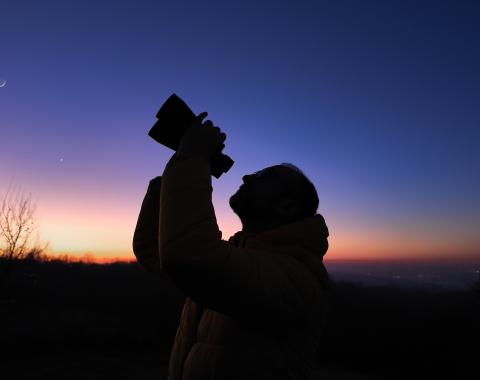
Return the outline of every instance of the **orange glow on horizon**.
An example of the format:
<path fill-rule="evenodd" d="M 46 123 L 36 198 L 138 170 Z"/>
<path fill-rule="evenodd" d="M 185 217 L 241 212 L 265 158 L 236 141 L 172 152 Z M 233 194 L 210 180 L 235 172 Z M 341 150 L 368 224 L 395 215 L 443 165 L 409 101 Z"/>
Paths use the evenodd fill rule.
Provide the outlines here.
<path fill-rule="evenodd" d="M 390 251 L 383 251 L 375 249 L 362 251 L 343 251 L 336 249 L 331 245 L 327 253 L 324 257 L 324 262 L 354 262 L 352 261 L 402 262 L 480 262 L 477 251 L 470 251 L 461 253 L 457 250 L 447 251 L 414 251 L 404 252 L 398 251 L 394 252 Z M 122 251 L 100 250 L 98 251 L 73 251 L 51 252 L 47 256 L 61 259 L 66 257 L 70 260 L 88 263 L 136 262 L 136 258 L 133 252 L 128 250 Z"/>
<path fill-rule="evenodd" d="M 100 264 L 123 263 L 132 263 L 136 262 L 135 257 L 115 256 L 100 256 L 90 252 L 86 253 L 80 254 L 69 253 L 49 254 L 46 255 L 48 259 L 58 260 L 66 262 L 78 263 L 95 264 Z"/>
<path fill-rule="evenodd" d="M 115 261 L 134 261 L 135 257 L 132 250 L 133 235 L 143 194 L 137 199 L 128 203 L 121 200 L 110 198 L 79 202 L 78 194 L 62 194 L 53 198 L 43 199 L 38 210 L 40 241 L 49 242 L 51 255 L 56 256 L 64 253 L 75 258 L 83 258 L 86 254 L 91 262 L 105 263 Z M 330 232 L 329 242 L 330 246 L 324 261 L 381 260 L 440 260 L 449 259 L 462 260 L 477 256 L 480 252 L 480 239 L 465 229 L 463 235 L 455 234 L 455 230 L 447 225 L 437 225 L 433 223 L 426 225 L 390 225 L 375 223 L 356 225 L 349 216 L 325 215 Z M 241 230 L 241 222 L 231 209 L 215 205 L 217 221 L 224 240 L 228 240 L 235 232 Z M 222 198 L 221 205 L 225 204 L 226 200 Z"/>

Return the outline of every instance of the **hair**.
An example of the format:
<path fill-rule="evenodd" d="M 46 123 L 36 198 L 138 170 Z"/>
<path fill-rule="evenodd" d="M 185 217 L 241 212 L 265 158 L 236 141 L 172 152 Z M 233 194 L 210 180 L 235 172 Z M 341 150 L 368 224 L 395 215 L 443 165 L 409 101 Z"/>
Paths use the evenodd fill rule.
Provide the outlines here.
<path fill-rule="evenodd" d="M 290 169 L 294 171 L 299 174 L 298 179 L 299 177 L 298 183 L 293 192 L 296 200 L 298 200 L 301 207 L 301 213 L 300 217 L 307 217 L 314 216 L 317 212 L 319 204 L 319 199 L 318 194 L 314 185 L 302 171 L 296 166 L 290 163 L 283 163 L 280 165 Z"/>

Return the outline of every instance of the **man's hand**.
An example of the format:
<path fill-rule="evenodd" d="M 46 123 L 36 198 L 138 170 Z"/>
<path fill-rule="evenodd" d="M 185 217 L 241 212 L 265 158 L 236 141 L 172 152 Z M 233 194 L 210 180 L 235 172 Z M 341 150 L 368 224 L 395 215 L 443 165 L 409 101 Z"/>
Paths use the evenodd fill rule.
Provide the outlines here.
<path fill-rule="evenodd" d="M 177 152 L 182 154 L 197 155 L 210 159 L 213 154 L 219 152 L 224 146 L 223 142 L 227 139 L 225 133 L 222 133 L 219 127 L 215 127 L 212 121 L 208 120 L 203 123 L 203 119 L 209 114 L 206 112 L 202 112 L 194 120 L 180 141 Z"/>

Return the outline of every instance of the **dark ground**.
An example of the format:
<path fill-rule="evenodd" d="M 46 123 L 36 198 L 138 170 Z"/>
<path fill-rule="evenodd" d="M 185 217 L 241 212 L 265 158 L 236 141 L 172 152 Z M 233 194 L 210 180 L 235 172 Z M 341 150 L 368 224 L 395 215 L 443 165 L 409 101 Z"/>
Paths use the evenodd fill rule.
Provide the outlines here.
<path fill-rule="evenodd" d="M 19 379 L 165 379 L 169 353 L 179 319 L 183 298 L 167 277 L 155 277 L 144 270 L 137 264 L 71 264 L 59 262 L 42 263 L 27 261 L 17 262 L 10 278 L 2 287 L 0 297 L 0 380 Z M 331 295 L 332 309 L 318 355 L 319 370 L 318 379 L 361 379 L 365 377 L 380 379 L 476 379 L 478 375 L 478 362 L 480 347 L 480 295 L 469 290 L 457 291 L 435 291 L 418 288 L 404 289 L 388 287 L 368 287 L 355 284 L 336 282 Z"/>

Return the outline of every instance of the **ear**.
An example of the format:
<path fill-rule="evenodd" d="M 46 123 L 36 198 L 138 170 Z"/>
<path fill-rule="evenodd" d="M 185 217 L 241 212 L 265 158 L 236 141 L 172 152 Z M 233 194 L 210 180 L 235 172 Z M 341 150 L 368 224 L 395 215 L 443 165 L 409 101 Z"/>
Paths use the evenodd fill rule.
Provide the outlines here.
<path fill-rule="evenodd" d="M 285 198 L 287 199 L 280 199 L 277 203 L 275 207 L 275 210 L 278 216 L 288 219 L 292 217 L 294 217 L 298 215 L 300 211 L 300 208 L 297 200 L 291 199 Z"/>

